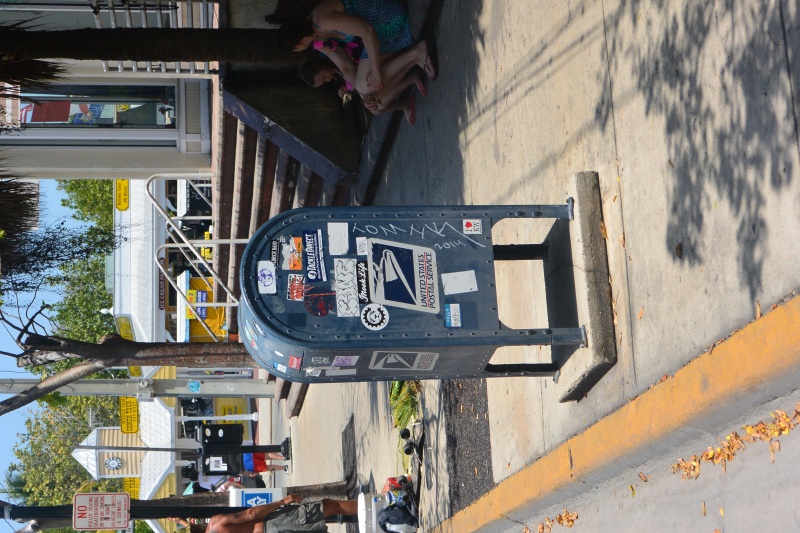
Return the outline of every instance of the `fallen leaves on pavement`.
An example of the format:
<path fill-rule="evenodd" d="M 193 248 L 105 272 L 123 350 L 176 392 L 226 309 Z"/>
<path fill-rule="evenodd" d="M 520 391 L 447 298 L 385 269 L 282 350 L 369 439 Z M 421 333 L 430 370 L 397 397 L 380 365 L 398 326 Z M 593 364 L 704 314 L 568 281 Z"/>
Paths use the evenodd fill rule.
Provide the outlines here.
<path fill-rule="evenodd" d="M 569 513 L 567 509 L 565 508 L 562 513 L 556 516 L 556 521 L 558 524 L 568 528 L 571 528 L 574 524 L 574 523 L 578 518 L 578 513 Z"/>
<path fill-rule="evenodd" d="M 688 462 L 682 458 L 672 466 L 672 473 L 681 472 L 682 479 L 695 479 L 700 476 L 701 462 L 707 462 L 719 465 L 726 471 L 727 463 L 733 460 L 736 454 L 746 447 L 745 443 L 760 441 L 769 442 L 770 462 L 774 462 L 776 453 L 780 451 L 780 444 L 778 437 L 786 435 L 800 423 L 800 402 L 798 402 L 792 415 L 788 415 L 785 411 L 777 410 L 769 414 L 772 420 L 767 423 L 761 421 L 753 425 L 747 424 L 743 426 L 745 433 L 742 437 L 735 431 L 728 435 L 717 447 L 709 446 L 707 450 L 699 456 L 693 455 Z"/>
<path fill-rule="evenodd" d="M 537 533 L 551 533 L 554 522 L 566 528 L 572 528 L 575 522 L 578 518 L 578 513 L 571 513 L 565 508 L 562 513 L 556 516 L 555 520 L 550 519 L 549 517 L 545 517 L 544 522 L 540 522 L 537 526 Z M 529 531 L 527 525 L 523 531 L 523 533 Z"/>

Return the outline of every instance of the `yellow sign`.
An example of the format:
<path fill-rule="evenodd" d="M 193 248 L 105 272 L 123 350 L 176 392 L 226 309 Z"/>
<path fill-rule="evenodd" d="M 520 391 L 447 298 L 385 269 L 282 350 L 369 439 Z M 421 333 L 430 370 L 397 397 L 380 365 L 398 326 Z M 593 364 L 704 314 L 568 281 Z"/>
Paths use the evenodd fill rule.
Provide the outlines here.
<path fill-rule="evenodd" d="M 123 433 L 136 433 L 139 429 L 139 417 L 138 402 L 135 397 L 119 397 L 119 411 L 121 431 Z"/>
<path fill-rule="evenodd" d="M 209 284 L 213 284 L 213 278 L 206 279 L 193 277 L 190 280 L 188 289 L 186 291 L 187 300 L 192 303 L 205 303 L 214 301 L 214 295 L 213 291 L 209 289 Z M 218 307 L 197 307 L 198 313 L 215 335 L 219 336 L 223 336 L 227 335 L 225 323 L 225 312 L 224 308 Z M 188 306 L 186 306 L 186 318 L 190 320 L 189 333 L 190 342 L 208 342 L 212 340 L 203 327 L 202 324 Z"/>
<path fill-rule="evenodd" d="M 135 341 L 135 336 L 133 330 L 131 318 L 130 316 L 120 315 L 122 316 L 115 316 L 115 320 L 118 332 L 121 337 L 127 340 Z"/>
<path fill-rule="evenodd" d="M 140 485 L 140 477 L 134 477 L 132 478 L 123 478 L 123 491 L 129 494 L 132 499 L 139 499 Z"/>
<path fill-rule="evenodd" d="M 188 303 L 192 304 L 197 303 L 197 290 L 193 289 L 186 290 L 186 298 Z M 197 318 L 191 307 L 187 305 L 186 308 L 186 318 L 190 320 Z"/>
<path fill-rule="evenodd" d="M 141 366 L 130 366 L 129 365 L 128 370 L 129 377 L 142 377 L 143 375 Z"/>
<path fill-rule="evenodd" d="M 129 209 L 129 183 L 127 179 L 115 179 L 115 206 L 117 210 L 124 211 Z"/>

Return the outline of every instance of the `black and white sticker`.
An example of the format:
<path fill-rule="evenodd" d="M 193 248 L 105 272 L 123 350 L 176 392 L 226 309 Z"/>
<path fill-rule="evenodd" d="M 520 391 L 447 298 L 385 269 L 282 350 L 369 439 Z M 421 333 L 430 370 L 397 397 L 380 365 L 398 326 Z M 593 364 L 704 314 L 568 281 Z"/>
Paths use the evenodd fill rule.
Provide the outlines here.
<path fill-rule="evenodd" d="M 368 259 L 370 274 L 370 287 L 372 302 L 423 312 L 439 313 L 439 296 L 436 253 L 432 248 L 376 239 L 368 239 L 369 250 Z"/>
<path fill-rule="evenodd" d="M 356 259 L 335 257 L 334 260 L 334 284 L 336 296 L 336 311 L 338 316 L 343 317 L 355 317 L 359 316 L 359 300 L 357 292 L 356 265 Z"/>
<path fill-rule="evenodd" d="M 433 369 L 438 358 L 439 354 L 430 352 L 410 352 L 388 351 L 374 351 L 369 366 L 371 370 L 400 371 L 427 371 Z"/>
<path fill-rule="evenodd" d="M 315 232 L 307 231 L 303 231 L 303 246 L 306 262 L 306 275 L 309 282 L 327 281 L 327 276 L 324 264 L 324 253 L 322 247 L 322 233 L 320 229 Z"/>
<path fill-rule="evenodd" d="M 363 261 L 358 261 L 356 266 L 357 286 L 357 292 L 359 303 L 364 304 L 370 303 L 369 290 L 369 268 L 367 262 Z"/>
<path fill-rule="evenodd" d="M 379 304 L 373 303 L 365 306 L 361 311 L 360 317 L 363 325 L 374 332 L 382 329 L 388 324 L 389 318 L 389 313 L 386 307 Z"/>
<path fill-rule="evenodd" d="M 259 294 L 277 294 L 276 271 L 275 263 L 271 261 L 258 261 L 257 266 L 257 276 L 258 290 Z"/>

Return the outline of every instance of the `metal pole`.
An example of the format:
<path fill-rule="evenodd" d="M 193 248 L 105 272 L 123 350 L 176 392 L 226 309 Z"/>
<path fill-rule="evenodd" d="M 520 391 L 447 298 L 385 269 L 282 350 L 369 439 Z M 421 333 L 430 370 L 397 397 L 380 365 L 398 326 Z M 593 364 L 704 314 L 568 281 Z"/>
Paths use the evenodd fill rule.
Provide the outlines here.
<path fill-rule="evenodd" d="M 81 379 L 67 385 L 57 390 L 63 395 L 118 396 L 181 397 L 201 397 L 205 398 L 224 397 L 228 398 L 247 397 L 275 398 L 275 384 L 259 380 L 238 378 L 234 379 L 218 378 L 214 377 L 209 379 L 168 379 L 146 380 L 114 379 Z M 16 394 L 26 391 L 40 382 L 35 379 L 0 379 L 0 394 Z"/>
<path fill-rule="evenodd" d="M 151 451 L 172 452 L 195 451 L 200 451 L 201 449 L 199 443 L 196 448 L 157 447 L 135 446 L 109 446 L 87 445 L 75 445 L 73 449 L 82 449 L 102 451 Z"/>
<path fill-rule="evenodd" d="M 253 413 L 251 414 L 230 415 L 210 416 L 176 416 L 175 420 L 179 422 L 198 421 L 258 421 L 258 413 Z"/>

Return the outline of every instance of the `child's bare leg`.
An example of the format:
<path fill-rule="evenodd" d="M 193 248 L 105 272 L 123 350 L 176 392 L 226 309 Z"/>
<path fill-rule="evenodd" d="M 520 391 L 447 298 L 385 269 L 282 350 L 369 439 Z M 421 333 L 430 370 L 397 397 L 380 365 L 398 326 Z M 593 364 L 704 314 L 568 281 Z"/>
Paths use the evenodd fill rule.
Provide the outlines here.
<path fill-rule="evenodd" d="M 395 101 L 405 89 L 413 85 L 417 85 L 418 88 L 424 81 L 420 72 L 416 70 L 409 72 L 401 79 L 396 83 L 392 85 L 385 85 L 383 90 L 371 95 L 375 100 L 379 102 L 379 107 L 384 103 L 389 103 Z"/>
<path fill-rule="evenodd" d="M 420 66 L 424 71 L 428 55 L 428 47 L 426 41 L 422 41 L 405 51 L 389 55 L 381 56 L 381 74 L 384 90 L 388 87 L 395 85 L 415 66 Z M 361 61 L 357 71 L 357 82 L 356 87 L 359 92 L 363 94 L 372 94 L 369 89 L 366 83 L 366 77 L 369 71 L 369 63 L 365 67 L 364 62 L 369 60 L 368 58 Z"/>

